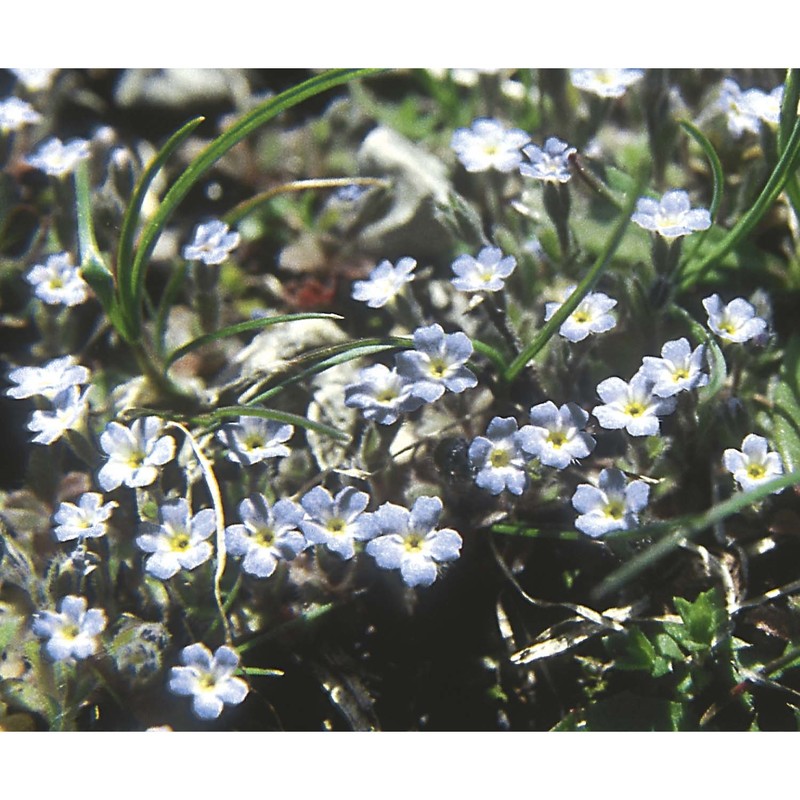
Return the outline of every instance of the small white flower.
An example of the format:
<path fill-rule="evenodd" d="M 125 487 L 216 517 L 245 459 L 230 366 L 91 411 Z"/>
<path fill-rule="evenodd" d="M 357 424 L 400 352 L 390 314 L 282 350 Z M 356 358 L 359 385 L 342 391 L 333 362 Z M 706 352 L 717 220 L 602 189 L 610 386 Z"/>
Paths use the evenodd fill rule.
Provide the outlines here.
<path fill-rule="evenodd" d="M 25 87 L 29 91 L 34 92 L 43 90 L 49 88 L 55 75 L 59 70 L 55 68 L 12 68 L 11 70 L 17 78 Z"/>
<path fill-rule="evenodd" d="M 236 231 L 231 232 L 227 224 L 218 220 L 213 220 L 206 223 L 201 224 L 195 229 L 193 241 L 183 249 L 183 257 L 189 261 L 198 260 L 208 265 L 217 265 L 223 263 L 228 257 L 231 251 L 240 244 L 240 234 Z"/>
<path fill-rule="evenodd" d="M 245 699 L 249 690 L 247 683 L 240 678 L 233 676 L 239 665 L 239 657 L 234 650 L 224 645 L 219 647 L 212 656 L 210 650 L 203 645 L 198 643 L 184 648 L 181 653 L 181 661 L 184 666 L 171 667 L 169 679 L 169 690 L 174 694 L 192 697 L 192 710 L 197 717 L 203 720 L 210 720 L 218 718 L 225 705 L 238 705 Z"/>
<path fill-rule="evenodd" d="M 456 277 L 452 278 L 451 282 L 455 289 L 465 292 L 494 292 L 504 289 L 504 280 L 511 275 L 517 265 L 514 256 L 503 256 L 501 249 L 494 247 L 484 247 L 478 254 L 477 259 L 470 255 L 464 254 L 456 258 L 451 267 Z"/>
<path fill-rule="evenodd" d="M 394 299 L 407 283 L 413 281 L 415 277 L 413 273 L 417 263 L 414 259 L 407 257 L 402 257 L 394 267 L 387 259 L 381 262 L 373 269 L 368 280 L 354 282 L 352 290 L 353 299 L 364 302 L 371 308 L 377 308 L 382 307 Z"/>
<path fill-rule="evenodd" d="M 62 177 L 73 172 L 78 162 L 90 157 L 89 141 L 82 139 L 73 139 L 65 144 L 58 138 L 54 137 L 45 142 L 35 153 L 27 157 L 26 162 L 31 166 L 42 171 L 51 176 Z"/>
<path fill-rule="evenodd" d="M 54 516 L 54 520 L 57 524 L 54 530 L 55 537 L 61 542 L 77 539 L 97 538 L 105 535 L 107 530 L 106 524 L 118 503 L 112 501 L 103 505 L 103 497 L 100 493 L 88 492 L 81 495 L 77 505 L 69 502 L 61 502 Z"/>
<path fill-rule="evenodd" d="M 26 279 L 34 288 L 34 295 L 46 303 L 52 305 L 59 305 L 74 306 L 84 302 L 88 298 L 90 291 L 89 286 L 81 276 L 79 267 L 74 266 L 69 253 L 64 252 L 57 254 L 53 254 L 48 257 L 44 265 L 36 265 L 26 274 Z"/>
<path fill-rule="evenodd" d="M 455 131 L 452 137 L 451 146 L 468 172 L 483 172 L 492 169 L 506 173 L 515 170 L 522 160 L 520 149 L 531 140 L 527 133 L 519 129 L 507 129 L 497 119 L 476 119 L 469 130 L 464 128 Z"/>
<path fill-rule="evenodd" d="M 577 88 L 605 98 L 617 98 L 622 96 L 631 85 L 641 80 L 644 75 L 644 71 L 640 69 L 570 69 L 570 79 L 573 85 Z"/>
<path fill-rule="evenodd" d="M 518 429 L 517 421 L 513 418 L 494 417 L 490 422 L 485 436 L 478 436 L 471 443 L 468 452 L 470 462 L 476 471 L 475 478 L 476 484 L 496 496 L 506 489 L 516 495 L 521 495 L 529 483 L 529 477 L 526 469 L 528 460 L 523 451 L 522 446 L 528 436 Z"/>
<path fill-rule="evenodd" d="M 635 480 L 627 483 L 623 472 L 618 469 L 603 469 L 599 477 L 599 488 L 586 484 L 578 485 L 572 499 L 573 507 L 580 513 L 575 522 L 577 529 L 592 537 L 599 537 L 613 530 L 630 529 L 638 526 L 638 514 L 648 505 L 649 487 L 643 480 Z"/>
<path fill-rule="evenodd" d="M 645 356 L 640 372 L 654 382 L 653 393 L 659 397 L 670 397 L 682 391 L 694 389 L 706 385 L 709 379 L 707 374 L 702 372 L 705 346 L 700 344 L 693 352 L 686 338 L 667 342 L 663 345 L 660 358 Z"/>
<path fill-rule="evenodd" d="M 595 439 L 583 431 L 590 415 L 574 403 L 565 404 L 558 408 L 550 400 L 530 408 L 531 425 L 525 426 L 520 430 L 518 438 L 521 448 L 527 453 L 538 458 L 542 464 L 560 469 L 564 469 L 574 461 L 589 455 L 595 447 Z"/>
<path fill-rule="evenodd" d="M 781 106 L 783 101 L 784 85 L 779 85 L 768 94 L 760 92 L 752 98 L 751 105 L 752 109 L 761 120 L 772 126 L 778 126 L 780 119 Z"/>
<path fill-rule="evenodd" d="M 355 554 L 355 541 L 367 541 L 379 533 L 372 513 L 364 513 L 370 499 L 368 493 L 358 491 L 352 487 L 344 487 L 334 498 L 327 490 L 317 485 L 301 498 L 300 503 L 306 515 L 298 524 L 307 540 L 313 544 L 323 544 L 331 551 L 349 561 Z"/>
<path fill-rule="evenodd" d="M 292 437 L 294 430 L 292 425 L 256 417 L 244 416 L 239 418 L 239 422 L 226 424 L 217 434 L 218 439 L 224 443 L 228 449 L 228 459 L 246 467 L 270 458 L 290 456 L 290 450 L 284 443 Z"/>
<path fill-rule="evenodd" d="M 132 488 L 147 486 L 153 483 L 158 475 L 158 468 L 172 459 L 175 453 L 175 440 L 170 436 L 160 436 L 164 425 L 158 417 L 152 416 L 135 420 L 130 429 L 112 420 L 100 436 L 100 446 L 107 455 L 108 460 L 98 473 L 98 482 L 104 491 L 111 491 L 123 484 Z"/>
<path fill-rule="evenodd" d="M 572 313 L 559 328 L 559 334 L 573 343 L 581 341 L 591 334 L 606 332 L 616 326 L 616 317 L 609 312 L 618 304 L 616 300 L 600 292 L 588 293 Z M 549 321 L 577 287 L 573 285 L 566 288 L 563 293 L 561 302 L 548 302 L 545 306 L 545 321 Z"/>
<path fill-rule="evenodd" d="M 765 320 L 756 316 L 754 307 L 748 302 L 742 298 L 736 298 L 725 306 L 717 293 L 701 301 L 708 314 L 708 326 L 719 337 L 730 342 L 741 343 L 758 337 L 765 332 L 767 325 Z"/>
<path fill-rule="evenodd" d="M 653 393 L 654 382 L 639 370 L 628 384 L 619 377 L 611 377 L 601 382 L 597 388 L 597 393 L 604 403 L 595 407 L 592 413 L 598 420 L 601 426 L 607 429 L 626 429 L 632 436 L 658 435 L 659 431 L 659 417 L 674 412 L 677 402 L 674 397 L 660 398 Z"/>
<path fill-rule="evenodd" d="M 213 552 L 212 546 L 206 540 L 216 531 L 216 517 L 213 509 L 204 509 L 192 516 L 187 499 L 181 498 L 163 504 L 159 509 L 160 525 L 145 522 L 140 525 L 141 533 L 135 540 L 137 546 L 143 551 L 150 554 L 144 565 L 146 572 L 161 580 L 166 580 L 178 573 L 181 569 L 192 570 L 204 563 L 210 558 Z"/>
<path fill-rule="evenodd" d="M 530 163 L 525 162 L 520 165 L 520 174 L 550 183 L 567 183 L 571 178 L 570 163 L 569 158 L 576 153 L 576 148 L 570 146 L 556 137 L 550 137 L 545 142 L 543 148 L 533 144 L 524 147 L 523 152 L 529 159 Z"/>
<path fill-rule="evenodd" d="M 390 369 L 381 363 L 360 370 L 358 382 L 345 387 L 345 405 L 350 408 L 361 408 L 365 418 L 373 420 L 380 424 L 388 425 L 394 423 L 401 414 L 413 411 L 421 407 L 425 401 L 411 392 L 415 384 L 398 373 L 396 369 Z"/>
<path fill-rule="evenodd" d="M 734 79 L 727 78 L 723 81 L 717 107 L 726 115 L 728 129 L 734 136 L 739 137 L 746 131 L 755 134 L 759 133 L 761 123 L 759 111 L 765 95 L 760 89 L 751 89 L 743 92 Z"/>
<path fill-rule="evenodd" d="M 688 193 L 677 188 L 666 192 L 659 201 L 651 198 L 641 198 L 637 201 L 636 210 L 631 219 L 642 228 L 656 233 L 667 239 L 673 239 L 707 229 L 711 226 L 711 218 L 708 210 L 701 208 L 692 209 Z"/>
<path fill-rule="evenodd" d="M 17 131 L 27 124 L 36 124 L 42 120 L 42 116 L 28 103 L 16 97 L 10 97 L 0 102 L 0 132 L 5 133 L 9 133 Z"/>
<path fill-rule="evenodd" d="M 7 389 L 7 395 L 16 399 L 23 399 L 37 396 L 41 396 L 51 400 L 62 391 L 72 386 L 85 384 L 89 381 L 90 373 L 86 367 L 78 365 L 74 356 L 69 355 L 52 360 L 41 367 L 20 367 L 10 371 L 8 375 L 9 379 L 18 385 Z"/>
<path fill-rule="evenodd" d="M 749 434 L 743 439 L 741 452 L 731 448 L 725 450 L 723 454 L 723 462 L 726 469 L 732 473 L 734 479 L 745 492 L 783 474 L 784 470 L 780 455 L 776 452 L 768 451 L 768 443 L 766 439 L 754 434 Z"/>
<path fill-rule="evenodd" d="M 87 397 L 89 389 L 81 393 L 79 386 L 69 386 L 61 391 L 51 399 L 52 409 L 34 411 L 28 424 L 28 429 L 39 433 L 31 440 L 35 443 L 49 445 L 61 438 L 67 431 L 80 428 L 88 411 Z"/>
<path fill-rule="evenodd" d="M 44 647 L 46 653 L 54 661 L 63 661 L 69 663 L 87 658 L 98 652 L 100 645 L 97 637 L 106 627 L 107 619 L 104 611 L 99 609 L 87 609 L 87 601 L 84 597 L 69 595 L 62 598 L 58 613 L 46 610 L 37 612 L 34 617 L 32 627 L 34 634 L 48 640 Z"/>

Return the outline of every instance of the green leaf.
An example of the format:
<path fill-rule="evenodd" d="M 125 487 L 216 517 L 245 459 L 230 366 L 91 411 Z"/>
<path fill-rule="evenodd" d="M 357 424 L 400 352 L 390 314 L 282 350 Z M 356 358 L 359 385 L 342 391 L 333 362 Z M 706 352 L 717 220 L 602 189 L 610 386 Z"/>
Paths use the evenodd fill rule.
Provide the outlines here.
<path fill-rule="evenodd" d="M 772 414 L 773 428 L 773 438 L 788 471 L 800 468 L 800 335 L 794 333 L 787 343 L 778 381 L 774 389 Z"/>
<path fill-rule="evenodd" d="M 665 630 L 680 644 L 690 651 L 709 650 L 725 632 L 728 620 L 728 616 L 723 604 L 721 593 L 714 588 L 700 594 L 693 603 L 679 596 L 672 599 L 683 624 L 665 623 Z"/>
<path fill-rule="evenodd" d="M 696 721 L 685 704 L 658 698 L 640 696 L 629 692 L 623 692 L 610 698 L 594 703 L 587 708 L 570 714 L 552 729 L 556 731 L 683 731 L 694 730 L 698 727 Z"/>
<path fill-rule="evenodd" d="M 623 670 L 642 670 L 651 671 L 657 656 L 653 645 L 642 631 L 638 627 L 633 627 L 627 632 L 621 654 L 616 657 L 614 662 L 616 667 Z"/>

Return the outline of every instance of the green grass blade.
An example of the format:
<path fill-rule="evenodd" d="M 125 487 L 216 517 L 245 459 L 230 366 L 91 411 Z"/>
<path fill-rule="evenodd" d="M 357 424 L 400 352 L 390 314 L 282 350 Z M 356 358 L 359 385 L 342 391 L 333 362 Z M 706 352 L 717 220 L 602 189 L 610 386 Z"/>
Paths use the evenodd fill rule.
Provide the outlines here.
<path fill-rule="evenodd" d="M 775 491 L 800 484 L 800 470 L 796 470 L 767 482 L 749 492 L 736 492 L 733 496 L 702 513 L 663 523 L 672 531 L 606 577 L 596 588 L 592 594 L 595 600 L 602 598 L 629 582 L 680 546 L 684 541 L 688 541 L 727 518 L 766 498 Z M 637 538 L 645 533 L 645 528 L 627 531 L 620 531 L 612 538 L 625 539 Z"/>
<path fill-rule="evenodd" d="M 713 183 L 712 198 L 709 210 L 711 218 L 715 219 L 721 202 L 724 183 L 724 175 L 720 160 L 712 144 L 702 132 L 695 125 L 682 119 L 679 124 L 697 143 L 701 148 L 709 162 L 712 171 Z"/>
<path fill-rule="evenodd" d="M 645 182 L 642 177 L 637 183 L 634 189 L 627 197 L 617 222 L 603 250 L 584 278 L 555 314 L 542 328 L 532 341 L 512 362 L 505 371 L 504 378 L 509 382 L 514 380 L 524 368 L 545 346 L 563 323 L 576 308 L 592 288 L 610 261 L 622 240 L 629 223 L 634 209 Z"/>
<path fill-rule="evenodd" d="M 472 340 L 473 348 L 475 352 L 489 359 L 498 369 L 501 374 L 508 368 L 505 360 L 500 352 L 493 347 L 479 340 Z"/>
<path fill-rule="evenodd" d="M 137 308 L 141 301 L 147 265 L 159 238 L 173 212 L 194 185 L 208 169 L 244 138 L 281 112 L 325 91 L 357 78 L 366 76 L 381 71 L 376 69 L 338 69 L 325 72 L 291 88 L 259 105 L 209 144 L 188 166 L 169 189 L 153 219 L 143 229 L 133 264 L 130 282 L 134 290 L 134 301 Z"/>
<path fill-rule="evenodd" d="M 171 136 L 145 169 L 135 187 L 123 218 L 117 254 L 117 272 L 120 300 L 124 314 L 130 325 L 137 331 L 142 321 L 138 318 L 141 311 L 135 306 L 136 292 L 133 280 L 133 253 L 135 236 L 140 222 L 141 211 L 148 189 L 167 160 L 185 139 L 204 121 L 205 117 L 200 116 L 191 120 Z"/>
<path fill-rule="evenodd" d="M 200 336 L 179 347 L 168 356 L 165 362 L 166 371 L 174 362 L 196 349 L 212 342 L 238 335 L 243 333 L 268 327 L 277 324 L 301 320 L 318 319 L 343 319 L 340 315 L 329 313 L 315 313 L 309 312 L 243 321 L 220 329 L 214 332 Z"/>
<path fill-rule="evenodd" d="M 788 469 L 800 469 L 800 335 L 793 334 L 787 344 L 778 382 L 774 388 L 772 415 L 774 429 L 773 438 L 785 464 Z"/>
<path fill-rule="evenodd" d="M 247 406 L 233 406 L 219 408 L 207 415 L 193 419 L 194 424 L 216 425 L 228 419 L 246 416 L 250 416 L 273 420 L 312 430 L 343 442 L 349 441 L 349 436 L 338 429 L 306 418 L 292 413 L 269 409 L 255 408 Z"/>
<path fill-rule="evenodd" d="M 798 104 L 800 100 L 800 69 L 789 69 L 785 83 L 778 132 L 778 152 L 783 153 L 787 141 L 790 135 L 792 126 L 797 115 Z M 800 182 L 795 171 L 786 182 L 786 192 L 796 216 L 800 220 Z"/>
<path fill-rule="evenodd" d="M 680 289 L 684 291 L 700 281 L 711 265 L 725 256 L 754 228 L 775 201 L 796 167 L 800 153 L 800 117 L 797 117 L 785 149 L 768 179 L 761 193 L 753 205 L 739 220 L 718 245 L 697 261 L 689 261 L 684 264 L 679 275 Z"/>

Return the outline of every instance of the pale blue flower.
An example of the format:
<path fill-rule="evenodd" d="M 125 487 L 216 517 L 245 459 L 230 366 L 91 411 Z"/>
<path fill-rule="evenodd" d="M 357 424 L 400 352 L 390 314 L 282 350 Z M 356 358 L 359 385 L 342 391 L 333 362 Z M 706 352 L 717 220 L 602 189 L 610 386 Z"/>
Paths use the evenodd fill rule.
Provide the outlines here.
<path fill-rule="evenodd" d="M 171 668 L 169 678 L 169 690 L 174 694 L 192 697 L 192 708 L 195 715 L 202 720 L 210 720 L 218 718 L 225 705 L 238 705 L 245 699 L 249 690 L 247 683 L 240 678 L 234 676 L 239 664 L 239 657 L 233 649 L 224 645 L 219 647 L 212 656 L 210 649 L 199 643 L 184 647 L 180 656 L 183 666 Z"/>
<path fill-rule="evenodd" d="M 193 516 L 187 500 L 182 497 L 165 503 L 159 509 L 160 524 L 144 522 L 140 526 L 140 534 L 135 540 L 137 547 L 149 555 L 144 564 L 146 572 L 161 580 L 166 580 L 172 577 L 182 569 L 192 570 L 209 560 L 214 550 L 207 540 L 216 530 L 216 517 L 213 509 L 203 509 Z"/>
<path fill-rule="evenodd" d="M 372 271 L 368 280 L 354 282 L 352 290 L 353 299 L 364 302 L 371 308 L 378 308 L 384 306 L 396 297 L 406 284 L 414 280 L 414 273 L 417 263 L 414 259 L 407 257 L 402 257 L 394 267 L 388 260 L 381 261 Z"/>
<path fill-rule="evenodd" d="M 780 455 L 776 452 L 768 451 L 768 443 L 766 439 L 754 434 L 749 434 L 743 439 L 741 452 L 731 448 L 725 450 L 723 454 L 723 462 L 726 469 L 732 474 L 734 479 L 744 491 L 748 491 L 783 474 L 784 470 Z M 776 494 L 782 490 L 776 490 Z"/>
<path fill-rule="evenodd" d="M 90 155 L 89 142 L 83 139 L 74 139 L 64 144 L 58 137 L 53 137 L 41 145 L 35 153 L 27 157 L 26 161 L 28 165 L 42 171 L 51 176 L 62 177 L 73 172 L 79 161 L 88 159 Z"/>
<path fill-rule="evenodd" d="M 492 169 L 506 173 L 515 170 L 523 159 L 519 150 L 531 140 L 528 134 L 519 129 L 507 129 L 499 120 L 482 118 L 474 121 L 470 129 L 462 128 L 454 131 L 450 145 L 468 172 L 483 172 Z"/>
<path fill-rule="evenodd" d="M 345 406 L 352 408 L 361 408 L 365 418 L 386 425 L 394 423 L 401 414 L 413 411 L 425 404 L 423 399 L 414 395 L 412 391 L 414 384 L 398 373 L 396 369 L 391 370 L 380 363 L 360 370 L 358 382 L 345 387 Z"/>
<path fill-rule="evenodd" d="M 183 249 L 183 257 L 189 261 L 199 260 L 208 265 L 217 265 L 223 263 L 240 242 L 240 233 L 233 231 L 229 231 L 229 225 L 219 220 L 213 220 L 196 226 L 193 241 Z"/>
<path fill-rule="evenodd" d="M 98 636 L 106 627 L 107 619 L 104 611 L 99 609 L 87 609 L 87 599 L 81 596 L 68 595 L 61 599 L 58 612 L 46 610 L 37 612 L 33 617 L 32 630 L 36 636 L 47 639 L 44 649 L 47 655 L 54 661 L 63 661 L 69 663 L 87 658 L 97 653 L 100 647 Z"/>
<path fill-rule="evenodd" d="M 422 496 L 416 499 L 412 510 L 390 503 L 385 503 L 375 513 L 375 520 L 380 534 L 368 542 L 366 550 L 382 569 L 399 569 L 404 582 L 410 587 L 429 586 L 434 582 L 438 574 L 438 565 L 455 560 L 459 557 L 462 544 L 461 536 L 454 530 L 448 528 L 436 529 L 443 507 L 439 497 Z"/>
<path fill-rule="evenodd" d="M 708 315 L 708 326 L 716 335 L 725 340 L 736 343 L 742 343 L 761 336 L 766 330 L 767 326 L 766 321 L 755 314 L 755 308 L 748 302 L 742 298 L 736 298 L 726 305 L 721 300 L 719 295 L 715 293 L 701 301 Z"/>
<path fill-rule="evenodd" d="M 605 98 L 617 98 L 622 96 L 630 86 L 642 79 L 644 71 L 640 69 L 570 69 L 570 82 L 577 88 Z"/>
<path fill-rule="evenodd" d="M 283 443 L 290 440 L 295 430 L 292 425 L 258 417 L 244 416 L 239 418 L 238 423 L 231 423 L 224 425 L 217 435 L 218 439 L 224 443 L 228 449 L 228 458 L 235 463 L 247 466 L 272 458 L 290 456 L 290 449 Z"/>
<path fill-rule="evenodd" d="M 306 539 L 298 529 L 304 516 L 302 508 L 292 501 L 285 499 L 278 500 L 272 507 L 262 494 L 254 494 L 240 503 L 239 512 L 242 523 L 228 526 L 225 531 L 226 548 L 230 556 L 243 556 L 242 569 L 247 573 L 259 578 L 272 576 L 280 560 L 293 560 L 306 546 Z"/>
<path fill-rule="evenodd" d="M 11 71 L 27 90 L 32 92 L 41 91 L 50 87 L 54 77 L 59 70 L 55 68 L 11 68 Z"/>
<path fill-rule="evenodd" d="M 465 365 L 474 350 L 471 341 L 462 331 L 447 335 L 439 324 L 418 328 L 413 335 L 414 351 L 404 351 L 396 356 L 397 371 L 399 375 L 412 383 L 411 393 L 427 402 L 433 402 L 444 394 L 445 390 L 459 393 L 477 385 L 477 378 Z"/>
<path fill-rule="evenodd" d="M 16 97 L 10 97 L 0 101 L 0 133 L 9 133 L 17 131 L 27 124 L 34 124 L 42 121 L 42 117 L 28 102 Z"/>
<path fill-rule="evenodd" d="M 707 229 L 712 225 L 709 211 L 702 208 L 691 209 L 688 193 L 677 188 L 666 192 L 660 200 L 649 198 L 641 198 L 637 201 L 636 210 L 631 219 L 642 228 L 660 235 L 666 239 L 672 239 Z"/>
<path fill-rule="evenodd" d="M 495 292 L 504 289 L 504 282 L 513 272 L 516 266 L 516 259 L 512 256 L 504 256 L 499 248 L 489 246 L 483 248 L 476 258 L 468 254 L 464 254 L 456 258 L 451 267 L 456 276 L 450 280 L 456 290 L 473 293 L 482 292 Z"/>
<path fill-rule="evenodd" d="M 559 334 L 573 343 L 585 340 L 590 334 L 603 333 L 616 326 L 616 317 L 609 312 L 618 304 L 616 300 L 601 292 L 594 292 L 586 295 L 572 313 L 562 324 L 559 329 Z M 561 301 L 547 302 L 545 306 L 545 321 L 549 321 L 577 287 L 573 285 L 566 288 L 563 292 Z"/>
<path fill-rule="evenodd" d="M 784 86 L 781 84 L 776 87 L 768 94 L 764 92 L 760 92 L 752 98 L 751 107 L 761 121 L 768 123 L 771 126 L 777 126 L 780 121 L 780 113 L 783 100 Z"/>
<path fill-rule="evenodd" d="M 603 428 L 610 429 L 626 429 L 632 436 L 658 435 L 660 429 L 659 416 L 671 414 L 676 409 L 676 397 L 659 397 L 653 393 L 654 382 L 639 370 L 628 384 L 619 377 L 611 377 L 601 382 L 597 388 L 597 393 L 604 404 L 596 406 L 592 412 Z"/>
<path fill-rule="evenodd" d="M 19 367 L 10 371 L 8 375 L 9 380 L 17 384 L 6 391 L 7 395 L 16 399 L 23 399 L 37 396 L 41 396 L 51 400 L 62 391 L 70 387 L 87 383 L 90 377 L 90 371 L 85 367 L 78 365 L 74 356 L 69 355 L 49 361 L 41 367 Z"/>
<path fill-rule="evenodd" d="M 163 423 L 157 416 L 136 419 L 129 428 L 112 420 L 100 436 L 100 446 L 107 455 L 108 460 L 98 473 L 98 483 L 104 491 L 111 491 L 123 484 L 132 488 L 147 486 L 153 483 L 158 476 L 158 468 L 173 459 L 175 452 L 175 440 L 170 436 L 162 436 Z"/>
<path fill-rule="evenodd" d="M 64 252 L 48 256 L 44 265 L 36 265 L 31 268 L 24 278 L 34 287 L 34 295 L 49 305 L 64 305 L 70 307 L 83 303 L 89 296 L 90 292 L 89 286 L 80 274 L 80 268 L 72 264 L 72 259 L 69 253 Z"/>
<path fill-rule="evenodd" d="M 369 495 L 350 487 L 343 488 L 333 497 L 324 487 L 316 486 L 301 498 L 300 503 L 306 515 L 298 524 L 309 543 L 323 545 L 347 560 L 355 556 L 355 541 L 368 541 L 378 533 L 373 514 L 364 512 L 369 502 Z"/>
<path fill-rule="evenodd" d="M 79 497 L 77 505 L 69 502 L 61 502 L 54 516 L 54 520 L 57 524 L 54 530 L 55 537 L 61 542 L 77 539 L 81 541 L 85 539 L 103 537 L 107 531 L 107 523 L 118 503 L 113 501 L 103 504 L 103 495 L 93 492 L 86 492 Z"/>
<path fill-rule="evenodd" d="M 52 408 L 47 410 L 38 410 L 34 411 L 28 424 L 28 429 L 38 434 L 31 440 L 39 444 L 50 445 L 59 439 L 69 430 L 74 430 L 81 427 L 88 411 L 87 395 L 89 388 L 82 393 L 78 386 L 69 386 L 58 393 L 51 400 Z"/>
<path fill-rule="evenodd" d="M 758 135 L 761 125 L 761 116 L 760 112 L 764 101 L 764 92 L 756 88 L 747 90 L 743 92 L 737 82 L 729 78 L 723 80 L 717 106 L 726 117 L 729 132 L 736 137 L 740 137 L 743 133 L 748 132 Z"/>
<path fill-rule="evenodd" d="M 572 498 L 572 505 L 579 513 L 575 523 L 577 529 L 594 538 L 599 537 L 613 530 L 630 529 L 635 528 L 639 523 L 638 514 L 647 506 L 649 495 L 649 486 L 645 481 L 635 480 L 628 483 L 623 472 L 618 469 L 603 469 L 599 477 L 599 488 L 588 484 L 582 484 L 578 486 Z"/>
<path fill-rule="evenodd" d="M 528 434 L 519 431 L 517 421 L 513 418 L 494 417 L 489 424 L 485 436 L 477 436 L 470 445 L 468 454 L 471 465 L 476 470 L 475 479 L 477 485 L 495 495 L 499 495 L 505 489 L 516 495 L 521 495 L 529 483 L 527 468 L 528 459 L 522 449 L 522 443 L 528 440 Z"/>
<path fill-rule="evenodd" d="M 537 458 L 544 465 L 562 469 L 581 458 L 587 457 L 595 447 L 595 439 L 583 431 L 590 415 L 574 403 L 565 404 L 558 408 L 550 400 L 532 407 L 530 411 L 531 425 L 522 427 L 517 437 L 521 448 L 524 452 Z"/>
<path fill-rule="evenodd" d="M 530 163 L 524 161 L 520 166 L 520 174 L 550 183 L 567 183 L 571 178 L 570 157 L 577 152 L 575 148 L 555 137 L 550 137 L 545 142 L 543 148 L 533 144 L 526 146 L 522 151 L 528 158 Z"/>
<path fill-rule="evenodd" d="M 705 345 L 699 345 L 693 352 L 686 338 L 667 342 L 663 345 L 660 358 L 645 356 L 640 371 L 654 383 L 653 393 L 660 397 L 670 397 L 682 391 L 691 390 L 706 385 L 709 379 L 708 375 L 702 371 L 705 349 Z"/>

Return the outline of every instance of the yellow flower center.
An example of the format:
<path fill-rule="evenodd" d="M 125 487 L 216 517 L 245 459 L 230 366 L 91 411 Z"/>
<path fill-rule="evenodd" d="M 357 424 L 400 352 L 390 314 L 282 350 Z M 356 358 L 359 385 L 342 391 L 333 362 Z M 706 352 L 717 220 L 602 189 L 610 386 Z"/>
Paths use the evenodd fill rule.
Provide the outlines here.
<path fill-rule="evenodd" d="M 404 544 L 407 551 L 412 552 L 420 552 L 423 548 L 424 537 L 418 534 L 410 534 L 405 540 Z"/>
<path fill-rule="evenodd" d="M 272 545 L 276 538 L 274 530 L 271 528 L 262 528 L 256 532 L 253 538 L 256 543 L 262 546 L 266 546 L 267 547 Z"/>
<path fill-rule="evenodd" d="M 335 535 L 340 535 L 344 533 L 347 526 L 345 520 L 338 518 L 334 518 L 329 520 L 327 524 L 327 530 Z"/>
<path fill-rule="evenodd" d="M 489 461 L 493 468 L 502 468 L 508 466 L 510 459 L 509 453 L 505 450 L 501 449 L 497 449 L 491 452 Z"/>
<path fill-rule="evenodd" d="M 379 392 L 376 396 L 376 400 L 380 403 L 388 403 L 396 399 L 398 395 L 395 389 L 387 387 Z"/>
<path fill-rule="evenodd" d="M 547 442 L 551 444 L 555 448 L 561 448 L 565 443 L 567 439 L 566 435 L 560 431 L 551 431 L 548 435 Z"/>
<path fill-rule="evenodd" d="M 443 378 L 447 374 L 448 366 L 442 359 L 436 359 L 431 361 L 429 371 L 432 376 L 436 378 Z"/>
<path fill-rule="evenodd" d="M 689 371 L 684 367 L 678 367 L 673 373 L 673 378 L 676 382 L 682 380 L 689 378 Z"/>
<path fill-rule="evenodd" d="M 606 506 L 604 510 L 606 515 L 607 516 L 615 520 L 619 520 L 623 518 L 625 510 L 624 503 L 620 500 L 611 500 Z"/>
<path fill-rule="evenodd" d="M 173 534 L 169 541 L 171 549 L 175 551 L 186 551 L 190 546 L 190 536 L 185 532 L 179 532 L 174 534 Z"/>
<path fill-rule="evenodd" d="M 645 408 L 643 404 L 637 401 L 633 401 L 626 406 L 625 411 L 629 416 L 634 417 L 642 416 L 645 412 Z"/>
<path fill-rule="evenodd" d="M 746 472 L 749 478 L 756 480 L 763 479 L 766 474 L 766 468 L 761 464 L 752 463 L 747 466 Z"/>
<path fill-rule="evenodd" d="M 584 324 L 590 321 L 590 316 L 588 312 L 584 310 L 578 310 L 573 313 L 573 320 L 580 324 Z"/>
<path fill-rule="evenodd" d="M 61 631 L 62 638 L 73 640 L 79 635 L 80 631 L 78 626 L 74 624 L 70 624 L 63 627 Z"/>

